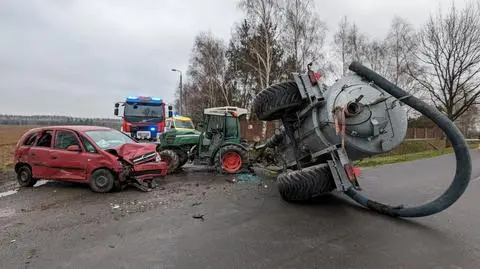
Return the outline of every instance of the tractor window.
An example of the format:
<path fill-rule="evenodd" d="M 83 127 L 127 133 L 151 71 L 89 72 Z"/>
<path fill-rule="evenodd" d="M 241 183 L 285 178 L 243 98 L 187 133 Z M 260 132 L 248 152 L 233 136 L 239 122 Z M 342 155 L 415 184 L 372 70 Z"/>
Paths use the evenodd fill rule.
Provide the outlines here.
<path fill-rule="evenodd" d="M 56 149 L 65 149 L 72 145 L 76 145 L 80 146 L 80 145 L 77 138 L 74 134 L 73 132 L 67 131 L 57 131 L 56 133 L 55 146 Z"/>
<path fill-rule="evenodd" d="M 52 131 L 45 131 L 38 140 L 38 141 L 36 145 L 38 147 L 51 147 L 52 141 Z"/>
<path fill-rule="evenodd" d="M 233 117 L 227 117 L 226 122 L 226 138 L 234 138 L 238 137 L 238 126 L 237 119 Z"/>

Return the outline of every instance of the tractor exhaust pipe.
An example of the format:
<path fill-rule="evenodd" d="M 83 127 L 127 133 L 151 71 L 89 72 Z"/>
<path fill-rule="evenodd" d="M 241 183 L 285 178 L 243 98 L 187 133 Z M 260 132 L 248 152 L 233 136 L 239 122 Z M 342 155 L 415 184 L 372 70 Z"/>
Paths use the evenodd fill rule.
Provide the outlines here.
<path fill-rule="evenodd" d="M 352 188 L 344 191 L 349 197 L 358 203 L 374 211 L 396 217 L 422 217 L 432 215 L 442 211 L 446 209 L 456 202 L 465 191 L 470 180 L 472 167 L 469 148 L 462 134 L 456 126 L 450 119 L 433 107 L 427 104 L 421 100 L 409 94 L 370 69 L 357 62 L 353 62 L 349 67 L 350 70 L 372 82 L 402 102 L 415 109 L 430 119 L 445 132 L 446 135 L 451 142 L 454 149 L 456 160 L 456 171 L 452 183 L 444 193 L 436 199 L 423 205 L 414 207 L 392 207 L 372 200 L 360 194 Z M 352 112 L 355 112 L 356 107 L 352 105 Z"/>

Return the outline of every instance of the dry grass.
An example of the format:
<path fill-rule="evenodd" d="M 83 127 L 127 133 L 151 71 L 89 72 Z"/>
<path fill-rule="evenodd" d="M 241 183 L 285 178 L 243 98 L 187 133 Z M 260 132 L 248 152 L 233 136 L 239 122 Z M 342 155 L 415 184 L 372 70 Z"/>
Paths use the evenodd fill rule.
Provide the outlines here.
<path fill-rule="evenodd" d="M 17 142 L 24 133 L 28 130 L 37 126 L 16 126 L 0 125 L 0 168 L 10 167 L 13 163 L 13 155 L 15 148 Z"/>

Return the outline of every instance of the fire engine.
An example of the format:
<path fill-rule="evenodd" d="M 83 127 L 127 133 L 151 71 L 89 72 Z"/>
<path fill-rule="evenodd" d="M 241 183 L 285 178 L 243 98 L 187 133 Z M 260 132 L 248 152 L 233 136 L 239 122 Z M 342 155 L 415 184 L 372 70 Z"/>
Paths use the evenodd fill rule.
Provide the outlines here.
<path fill-rule="evenodd" d="M 119 116 L 119 107 L 123 106 L 121 131 L 128 135 L 141 141 L 146 141 L 157 142 L 160 134 L 164 132 L 165 128 L 165 122 L 168 112 L 168 117 L 173 117 L 173 108 L 171 105 L 167 105 L 161 98 L 150 96 L 129 96 L 124 101 L 115 103 L 114 115 Z"/>

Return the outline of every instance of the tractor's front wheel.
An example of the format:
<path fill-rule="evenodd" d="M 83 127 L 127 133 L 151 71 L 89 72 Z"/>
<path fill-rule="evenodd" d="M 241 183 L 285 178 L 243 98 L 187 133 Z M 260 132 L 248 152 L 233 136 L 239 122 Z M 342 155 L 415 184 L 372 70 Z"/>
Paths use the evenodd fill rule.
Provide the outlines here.
<path fill-rule="evenodd" d="M 234 174 L 240 172 L 245 166 L 248 162 L 248 152 L 244 149 L 238 146 L 232 145 L 228 145 L 219 149 L 215 157 L 215 165 L 218 170 L 222 172 L 230 174 Z"/>
<path fill-rule="evenodd" d="M 188 153 L 180 149 L 181 150 L 176 150 L 176 152 L 179 157 L 179 168 L 186 164 L 188 161 Z"/>
<path fill-rule="evenodd" d="M 278 189 L 282 198 L 286 201 L 291 202 L 296 202 L 307 201 L 316 197 L 321 196 L 334 190 L 335 188 L 335 183 L 328 164 L 321 164 L 299 170 L 287 172 L 279 175 L 277 179 Z"/>
<path fill-rule="evenodd" d="M 166 149 L 159 152 L 160 155 L 162 160 L 166 162 L 167 166 L 167 174 L 171 174 L 173 173 L 179 168 L 180 164 L 180 160 L 179 156 L 175 151 L 167 149 Z"/>

